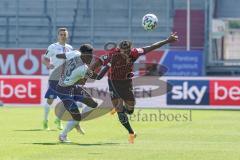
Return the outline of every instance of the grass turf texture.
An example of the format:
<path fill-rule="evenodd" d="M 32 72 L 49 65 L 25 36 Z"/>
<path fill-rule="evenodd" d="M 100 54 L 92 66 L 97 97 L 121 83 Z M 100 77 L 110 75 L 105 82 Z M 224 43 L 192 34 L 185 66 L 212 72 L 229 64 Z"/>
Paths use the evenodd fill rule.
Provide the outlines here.
<path fill-rule="evenodd" d="M 68 144 L 60 144 L 57 139 L 59 132 L 54 124 L 54 120 L 53 111 L 50 117 L 49 124 L 51 131 L 45 131 L 41 130 L 42 126 L 43 108 L 20 108 L 2 107 L 0 110 L 0 160 L 54 160 L 76 160 L 102 160 L 116 160 L 129 159 L 133 160 L 146 159 L 189 160 L 196 159 L 221 160 L 219 159 L 229 160 L 238 159 L 240 156 L 240 124 L 239 126 L 240 115 L 238 111 L 230 111 L 192 110 L 192 122 L 189 118 L 187 121 L 158 121 L 151 121 L 144 119 L 144 115 L 159 114 L 159 110 L 141 110 L 142 117 L 139 118 L 139 121 L 135 120 L 131 122 L 138 135 L 134 145 L 127 143 L 128 134 L 120 124 L 117 119 L 117 115 L 112 116 L 108 114 L 100 118 L 84 122 L 80 125 L 87 131 L 85 136 L 80 135 L 74 130 L 69 134 L 69 138 L 74 143 Z M 189 110 L 161 110 L 162 113 L 175 115 L 180 114 L 189 114 Z M 134 112 L 138 113 L 139 109 Z"/>

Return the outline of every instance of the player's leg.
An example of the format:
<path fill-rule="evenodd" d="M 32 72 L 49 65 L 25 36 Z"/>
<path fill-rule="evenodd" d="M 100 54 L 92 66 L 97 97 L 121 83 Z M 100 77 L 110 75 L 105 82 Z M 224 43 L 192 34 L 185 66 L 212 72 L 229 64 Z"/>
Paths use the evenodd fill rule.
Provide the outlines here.
<path fill-rule="evenodd" d="M 44 114 L 43 125 L 43 129 L 48 130 L 49 130 L 48 122 L 49 116 L 50 108 L 53 102 L 55 97 L 50 88 L 49 88 L 46 93 L 45 95 L 46 101 L 44 105 Z"/>
<path fill-rule="evenodd" d="M 66 125 L 63 130 L 59 135 L 59 141 L 65 143 L 67 143 L 72 142 L 68 139 L 67 135 L 71 130 L 79 124 L 79 121 L 73 121 L 75 120 L 71 121 L 68 121 L 66 124 Z"/>
<path fill-rule="evenodd" d="M 128 80 L 124 80 L 120 81 L 114 81 L 110 82 L 109 80 L 109 88 L 111 95 L 111 99 L 116 99 L 121 98 L 124 102 L 124 112 L 129 113 L 127 114 L 132 114 L 134 112 L 134 108 L 135 104 L 136 104 L 135 99 L 133 92 L 132 81 Z"/>
<path fill-rule="evenodd" d="M 50 109 L 50 107 L 53 103 L 54 99 L 56 99 L 58 95 L 57 93 L 59 92 L 56 91 L 56 87 L 58 83 L 58 81 L 56 81 L 50 80 L 49 83 L 49 87 L 45 95 L 46 100 L 47 98 L 47 103 L 45 105 L 45 116 L 43 116 L 48 118 L 49 113 Z M 61 121 L 57 116 L 54 122 L 57 126 L 58 129 L 61 130 L 63 129 Z"/>
<path fill-rule="evenodd" d="M 125 107 L 125 112 L 130 115 L 133 114 L 135 106 L 135 101 L 130 100 L 126 100 L 124 101 Z"/>
<path fill-rule="evenodd" d="M 116 83 L 112 83 L 114 84 L 113 94 L 111 98 L 112 98 L 112 102 L 114 107 L 118 109 L 115 110 L 117 110 L 118 116 L 121 123 L 128 131 L 129 135 L 129 143 L 134 143 L 134 139 L 136 136 L 136 135 L 131 126 L 126 113 L 131 114 L 134 112 L 135 100 L 135 98 L 132 91 L 132 82 L 128 80 L 124 81 L 119 81 Z M 125 104 L 127 106 L 124 106 L 124 102 Z"/>
<path fill-rule="evenodd" d="M 74 100 L 78 102 L 80 102 L 86 105 L 85 108 L 89 108 L 84 110 L 88 112 L 84 112 L 84 114 L 82 109 L 82 115 L 81 113 L 82 119 L 87 118 L 85 117 L 89 115 L 87 114 L 94 109 L 97 108 L 98 104 L 86 90 L 79 85 L 77 85 L 75 86 L 74 95 Z M 76 128 L 77 129 L 79 133 L 84 132 L 84 130 L 80 128 L 80 130 Z"/>
<path fill-rule="evenodd" d="M 58 92 L 56 92 L 56 86 L 58 85 L 58 81 L 51 81 L 49 82 L 50 84 L 51 90 L 52 90 L 54 95 L 54 99 L 56 99 L 58 95 Z M 56 117 L 54 122 L 59 130 L 62 130 L 63 128 L 63 126 L 61 120 L 57 117 Z"/>
<path fill-rule="evenodd" d="M 121 99 L 114 99 L 113 98 L 112 103 L 117 112 L 120 123 L 126 128 L 129 134 L 133 134 L 134 132 L 129 122 L 127 114 L 126 115 L 125 110 L 123 104 L 123 100 Z"/>
<path fill-rule="evenodd" d="M 133 88 L 132 83 L 128 82 L 130 83 L 126 83 L 125 86 L 124 84 L 122 89 L 121 87 L 122 91 L 120 93 L 121 98 L 124 100 L 125 111 L 126 113 L 131 115 L 132 113 L 133 115 L 135 104 L 136 104 L 135 97 L 133 93 Z"/>
<path fill-rule="evenodd" d="M 61 100 L 64 108 L 70 113 L 71 117 L 69 121 L 67 123 L 63 130 L 60 134 L 59 137 L 59 141 L 62 142 L 68 142 L 67 135 L 67 133 L 71 131 L 74 127 L 75 128 L 78 130 L 80 128 L 79 123 L 79 122 L 81 119 L 81 115 L 78 109 L 78 105 L 77 104 L 74 100 L 74 95 L 73 97 L 74 91 L 74 86 L 64 87 L 57 85 L 55 89 L 55 92 L 56 90 L 58 96 Z"/>
<path fill-rule="evenodd" d="M 133 114 L 135 105 L 136 104 L 134 96 L 132 91 L 130 89 L 127 94 L 126 92 L 126 94 L 128 98 L 125 97 L 124 102 L 125 106 L 124 107 L 125 114 L 126 113 L 130 115 Z M 134 139 L 136 138 L 136 132 L 132 131 L 134 132 L 129 133 L 129 143 L 134 143 Z"/>
<path fill-rule="evenodd" d="M 112 100 L 113 108 L 110 113 L 112 115 L 113 115 L 117 112 L 117 108 L 115 107 L 117 107 L 120 102 L 121 104 L 121 99 L 117 91 L 117 87 L 116 89 L 114 82 L 113 81 L 109 79 L 108 82 L 109 89 L 111 100 Z"/>
<path fill-rule="evenodd" d="M 120 122 L 125 128 L 128 131 L 129 135 L 129 143 L 134 143 L 134 139 L 136 134 L 134 132 L 130 124 L 127 114 L 126 115 L 125 110 L 123 104 L 123 100 L 120 98 L 114 98 L 116 99 L 112 99 L 112 103 L 114 108 L 115 108 L 116 111 Z"/>
<path fill-rule="evenodd" d="M 95 108 L 99 105 L 98 104 L 92 97 L 88 92 L 79 85 L 76 85 L 74 89 L 74 100 L 80 102 L 81 102 L 89 107 L 94 108 Z"/>
<path fill-rule="evenodd" d="M 59 94 L 59 98 L 61 99 L 66 110 L 70 113 L 72 118 L 71 119 L 76 121 L 80 121 L 82 118 L 82 116 L 78 109 L 79 105 L 78 106 L 77 101 L 82 100 L 83 95 L 81 94 L 85 93 L 81 91 L 81 88 L 77 88 L 79 87 L 76 85 L 75 86 L 65 87 L 57 86 L 57 90 Z M 79 132 L 81 134 L 85 134 L 85 131 L 80 127 L 79 122 L 75 127 L 78 133 Z M 67 126 L 69 125 L 66 125 L 67 129 L 68 128 Z M 78 91 L 79 89 L 79 93 Z"/>
<path fill-rule="evenodd" d="M 98 104 L 92 97 L 85 97 L 82 99 L 82 103 L 83 103 L 89 107 L 93 108 L 97 108 Z"/>
<path fill-rule="evenodd" d="M 60 98 L 62 101 L 64 105 L 64 106 L 69 113 L 71 114 L 72 118 L 72 120 L 68 121 L 62 132 L 60 133 L 59 137 L 59 141 L 62 142 L 66 142 L 64 143 L 70 142 L 67 137 L 67 134 L 74 128 L 80 128 L 80 127 L 79 123 L 81 119 L 81 115 L 77 105 L 75 101 L 74 102 L 73 97 L 69 96 L 60 96 Z"/>
<path fill-rule="evenodd" d="M 79 111 L 78 106 L 75 99 L 75 91 L 76 87 L 74 86 L 64 87 L 57 85 L 56 90 L 58 93 L 58 97 L 60 98 L 63 103 L 63 105 L 67 111 L 71 114 L 73 120 L 80 121 L 81 119 L 81 115 Z"/>
<path fill-rule="evenodd" d="M 80 122 L 82 118 L 82 116 L 78 108 L 78 106 L 76 102 L 74 100 L 71 105 L 70 103 L 71 107 L 72 106 L 70 110 L 69 111 L 74 121 L 78 122 L 74 127 L 77 131 L 77 132 L 81 134 L 85 134 L 85 132 L 83 128 L 81 128 L 80 123 Z M 68 126 L 67 124 L 66 127 Z"/>
<path fill-rule="evenodd" d="M 51 102 L 48 102 L 52 100 L 51 99 L 47 99 L 46 103 L 44 105 L 44 112 L 43 125 L 43 129 L 46 130 L 50 130 L 48 124 L 49 115 Z"/>

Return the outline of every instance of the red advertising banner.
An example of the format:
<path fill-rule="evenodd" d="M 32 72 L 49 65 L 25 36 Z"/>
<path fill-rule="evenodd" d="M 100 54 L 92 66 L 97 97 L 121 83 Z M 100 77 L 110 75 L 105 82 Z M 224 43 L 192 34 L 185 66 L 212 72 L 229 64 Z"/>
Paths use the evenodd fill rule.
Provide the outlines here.
<path fill-rule="evenodd" d="M 46 67 L 42 63 L 42 57 L 46 50 L 47 49 L 0 49 L 0 75 L 48 75 L 49 72 Z M 141 56 L 136 63 L 137 64 L 135 68 L 135 70 L 141 70 L 146 68 L 147 66 L 148 68 L 147 63 L 159 63 L 162 58 L 164 54 L 164 51 L 155 51 L 150 53 L 145 56 Z M 108 52 L 104 50 L 97 50 L 93 53 L 97 56 L 100 56 L 106 54 L 108 54 Z"/>
<path fill-rule="evenodd" d="M 150 76 L 148 82 L 140 83 L 141 79 L 138 78 L 134 79 L 134 84 L 133 90 L 136 94 L 136 108 L 170 108 L 193 109 L 240 109 L 240 82 L 238 77 L 168 77 L 164 76 L 162 77 Z M 42 106 L 45 102 L 44 95 L 48 87 L 48 76 L 8 76 L 0 76 L 0 102 L 1 100 L 5 106 Z M 96 89 L 98 94 L 103 92 L 106 96 L 95 97 L 100 99 L 99 105 L 107 99 L 101 99 L 102 98 L 109 98 L 107 79 L 106 77 L 100 80 L 86 83 L 85 87 Z M 171 85 L 171 90 L 165 93 L 163 91 L 167 88 L 166 84 Z M 143 93 L 147 93 L 155 93 L 153 94 L 146 94 L 142 97 L 137 97 Z M 159 93 L 154 90 L 160 88 L 164 90 L 159 90 Z M 58 103 L 58 100 L 53 103 Z"/>
<path fill-rule="evenodd" d="M 46 75 L 48 74 L 48 70 L 47 69 L 42 63 L 41 57 L 45 52 L 47 50 L 43 49 L 0 49 L 0 75 Z"/>
<path fill-rule="evenodd" d="M 221 106 L 230 105 L 240 106 L 240 81 L 238 80 L 211 80 L 210 83 L 210 91 L 209 89 L 210 95 L 210 105 L 217 105 Z"/>
<path fill-rule="evenodd" d="M 41 102 L 41 79 L 17 78 L 0 78 L 0 101 L 4 102 L 2 103 L 15 104 L 40 104 Z"/>

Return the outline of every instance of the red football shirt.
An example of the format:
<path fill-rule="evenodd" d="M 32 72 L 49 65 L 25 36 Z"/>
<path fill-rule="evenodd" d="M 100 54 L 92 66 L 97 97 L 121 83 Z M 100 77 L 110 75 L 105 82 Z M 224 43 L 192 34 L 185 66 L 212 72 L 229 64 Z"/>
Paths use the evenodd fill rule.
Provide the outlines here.
<path fill-rule="evenodd" d="M 129 55 L 123 54 L 120 53 L 120 49 L 119 48 L 115 48 L 111 50 L 110 51 L 107 55 L 105 55 L 101 56 L 100 59 L 103 63 L 105 65 L 109 62 L 111 61 L 111 67 L 109 70 L 108 74 L 108 78 L 112 80 L 124 80 L 129 79 L 128 75 L 132 72 L 133 68 L 133 63 L 137 60 L 139 56 L 144 55 L 144 49 L 142 48 L 132 48 L 130 53 Z"/>

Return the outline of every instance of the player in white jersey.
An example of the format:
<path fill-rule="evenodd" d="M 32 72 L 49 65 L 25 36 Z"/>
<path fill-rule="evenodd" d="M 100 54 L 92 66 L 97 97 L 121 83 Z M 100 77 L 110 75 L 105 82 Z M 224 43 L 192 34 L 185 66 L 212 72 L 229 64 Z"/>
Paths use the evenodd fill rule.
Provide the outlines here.
<path fill-rule="evenodd" d="M 44 56 L 42 61 L 47 67 L 50 71 L 50 75 L 48 76 L 51 76 L 52 72 L 58 67 L 64 63 L 64 60 L 62 59 L 57 58 L 56 55 L 71 51 L 73 50 L 73 47 L 70 45 L 66 43 L 68 38 L 68 32 L 66 28 L 59 28 L 58 31 L 58 42 L 51 44 L 48 48 Z M 46 100 L 47 99 L 45 104 L 44 105 L 44 112 L 43 129 L 49 130 L 48 123 L 48 117 L 50 109 L 50 105 L 51 106 L 53 102 L 57 97 L 56 93 L 54 91 L 55 86 L 57 85 L 58 81 L 50 80 L 49 81 L 49 87 L 45 95 Z M 61 121 L 57 118 L 56 117 L 55 124 L 56 124 L 58 129 L 62 130 L 62 126 Z"/>
<path fill-rule="evenodd" d="M 63 73 L 60 77 L 59 74 L 53 74 L 55 75 L 50 78 L 55 79 L 60 79 L 58 84 L 56 88 L 56 92 L 58 96 L 62 101 L 65 108 L 72 116 L 72 120 L 68 121 L 63 131 L 59 136 L 60 142 L 68 142 L 67 135 L 72 129 L 77 127 L 78 131 L 80 121 L 83 117 L 78 109 L 76 102 L 80 102 L 92 108 L 97 108 L 98 104 L 91 96 L 88 92 L 83 89 L 79 82 L 86 81 L 87 78 L 96 79 L 98 80 L 102 78 L 108 70 L 112 64 L 109 63 L 103 67 L 101 71 L 98 74 L 89 69 L 88 65 L 89 65 L 92 59 L 92 53 L 93 49 L 91 45 L 85 44 L 78 49 L 82 52 L 77 51 L 77 50 L 65 53 L 66 54 L 57 55 L 58 58 L 66 59 L 66 63 L 63 65 L 64 69 Z M 60 73 L 60 70 L 55 73 Z"/>
<path fill-rule="evenodd" d="M 63 75 L 60 79 L 59 84 L 60 85 L 64 87 L 70 86 L 75 84 L 79 79 L 81 79 L 85 78 L 85 75 L 88 69 L 88 68 L 87 64 L 83 63 L 82 59 L 81 58 L 81 52 L 80 52 L 76 50 L 68 52 L 64 55 L 66 56 L 66 60 L 68 60 L 65 65 L 66 67 Z"/>

